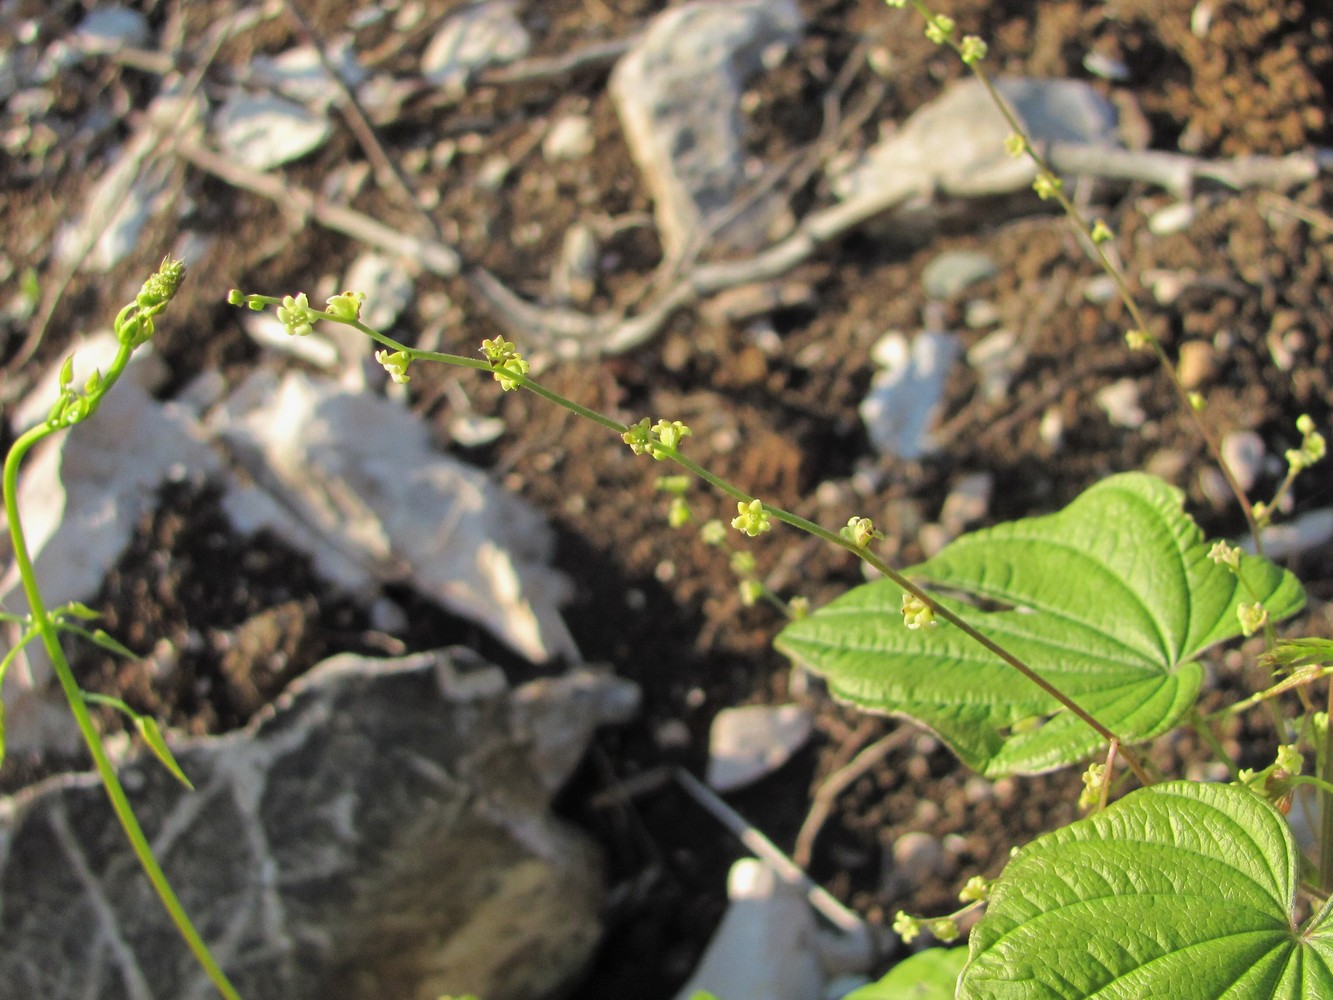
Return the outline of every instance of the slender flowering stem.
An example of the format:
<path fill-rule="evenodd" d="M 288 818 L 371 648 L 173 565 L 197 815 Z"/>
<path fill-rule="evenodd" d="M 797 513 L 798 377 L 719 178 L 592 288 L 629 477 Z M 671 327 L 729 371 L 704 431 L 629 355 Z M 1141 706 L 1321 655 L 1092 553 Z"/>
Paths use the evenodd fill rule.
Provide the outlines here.
<path fill-rule="evenodd" d="M 1019 142 L 1013 150 L 1028 156 L 1038 169 L 1034 186 L 1041 197 L 1054 199 L 1062 208 L 1074 229 L 1089 241 L 1096 261 L 1112 281 L 1119 297 L 1130 315 L 1136 340 L 1152 351 L 1166 374 L 1185 412 L 1189 414 L 1208 451 L 1238 501 L 1249 527 L 1257 554 L 1263 554 L 1260 526 L 1250 501 L 1223 455 L 1215 435 L 1196 407 L 1190 393 L 1181 382 L 1173 364 L 1159 340 L 1148 333 L 1147 322 L 1123 274 L 1103 247 L 1111 235 L 1104 223 L 1091 224 L 1065 192 L 1042 154 L 1033 144 L 1017 116 L 980 65 L 980 54 L 984 54 L 984 44 L 978 53 L 975 39 L 969 37 L 959 41 L 951 31 L 939 32 L 940 16 L 934 14 L 922 0 L 911 0 L 911 5 L 927 23 L 927 33 L 931 40 L 953 49 L 984 88 Z"/>
<path fill-rule="evenodd" d="M 946 607 L 917 584 L 855 541 L 855 536 L 836 533 L 783 508 L 762 502 L 715 474 L 681 452 L 675 444 L 683 434 L 682 425 L 660 421 L 656 428 L 650 428 L 646 420 L 635 426 L 626 425 L 541 385 L 525 373 L 507 374 L 508 388 L 523 388 L 621 435 L 638 453 L 646 451 L 659 459 L 668 459 L 736 501 L 744 509 L 737 522 L 744 522 L 747 533 L 757 534 L 769 516 L 855 555 L 912 596 L 935 616 L 951 624 L 1013 668 L 1091 728 L 1107 743 L 1121 746 L 1120 756 L 1144 786 L 1154 783 L 1147 769 L 1111 730 L 1027 664 Z M 418 351 L 396 341 L 339 311 L 333 313 L 309 309 L 310 317 L 342 323 L 354 327 L 395 352 L 402 352 L 404 366 L 419 359 L 493 372 L 498 359 L 516 357 L 512 343 L 487 341 L 484 347 L 494 360 L 488 361 L 445 353 Z M 232 304 L 259 308 L 292 300 L 233 292 L 228 296 Z"/>
<path fill-rule="evenodd" d="M 154 316 L 169 302 L 183 274 L 183 265 L 166 259 L 157 273 L 145 283 L 135 302 L 123 308 L 114 325 L 120 346 L 107 371 L 90 376 L 81 394 L 72 387 L 73 365 L 68 360 L 60 373 L 60 397 L 45 421 L 20 435 L 5 457 L 0 484 L 15 563 L 29 608 L 25 638 L 40 637 L 115 814 L 144 871 L 175 926 L 210 981 L 225 1000 L 241 1000 L 237 992 L 194 927 L 154 855 L 104 747 L 59 640 L 61 622 L 49 611 L 41 594 L 34 565 L 26 541 L 18 501 L 18 476 L 23 460 L 37 443 L 90 417 L 124 371 L 134 350 L 152 337 Z"/>

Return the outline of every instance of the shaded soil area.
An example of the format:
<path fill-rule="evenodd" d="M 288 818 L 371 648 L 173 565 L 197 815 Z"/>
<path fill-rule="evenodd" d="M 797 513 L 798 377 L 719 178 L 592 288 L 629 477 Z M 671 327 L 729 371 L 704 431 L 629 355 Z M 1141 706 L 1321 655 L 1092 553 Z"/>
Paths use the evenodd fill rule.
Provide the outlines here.
<path fill-rule="evenodd" d="M 901 566 L 924 557 L 920 534 L 964 475 L 989 473 L 994 494 L 981 524 L 1054 510 L 1111 472 L 1149 468 L 1181 487 L 1205 530 L 1237 537 L 1245 526 L 1234 501 L 1218 489 L 1200 438 L 1153 360 L 1126 348 L 1124 310 L 1091 294 L 1098 274 L 1062 221 L 1032 203 L 1002 214 L 964 212 L 924 247 L 858 233 L 786 276 L 779 305 L 740 323 L 701 308 L 680 312 L 652 342 L 621 357 L 545 368 L 545 385 L 622 420 L 664 416 L 691 424 L 690 455 L 745 489 L 832 528 L 865 513 L 885 529 L 884 554 Z M 504 394 L 491 382 L 424 364 L 413 369 L 410 403 L 435 429 L 441 447 L 473 461 L 544 510 L 559 533 L 557 562 L 576 583 L 567 619 L 583 653 L 641 684 L 645 707 L 635 724 L 603 733 L 561 807 L 605 844 L 613 883 L 606 946 L 580 997 L 669 998 L 689 972 L 725 906 L 725 871 L 742 849 L 671 783 L 651 783 L 630 799 L 606 794 L 677 764 L 701 771 L 711 719 L 723 706 L 796 700 L 816 710 L 816 737 L 787 767 L 730 801 L 788 850 L 823 782 L 900 724 L 835 705 L 769 646 L 781 623 L 772 609 L 742 605 L 727 554 L 665 524 L 656 463 L 635 459 L 615 436 L 525 393 Z M 463 643 L 525 677 L 533 671 L 475 627 L 406 592 L 410 629 L 388 636 L 274 537 L 237 537 L 206 485 L 167 490 L 95 602 L 109 631 L 140 652 L 170 650 L 171 674 L 80 653 L 81 680 L 190 733 L 239 727 L 299 673 L 334 651 L 394 653 Z M 1333 19 L 1318 0 L 958 2 L 938 5 L 990 41 L 995 72 L 1089 79 L 1120 107 L 1129 145 L 1222 157 L 1333 146 Z M 1297 413 L 1328 427 L 1333 403 L 1333 190 L 1325 179 L 1285 192 L 1200 190 L 1187 223 L 1163 234 L 1149 227 L 1171 197 L 1142 187 L 1079 190 L 1116 231 L 1115 249 L 1154 329 L 1174 356 L 1188 343 L 1208 345 L 1198 383 L 1214 433 L 1256 430 L 1274 456 L 1297 444 Z M 558 79 L 478 84 L 458 103 L 410 101 L 380 137 L 466 264 L 485 266 L 521 294 L 542 301 L 564 230 L 581 220 L 603 232 L 603 267 L 588 308 L 598 312 L 638 301 L 660 256 L 649 198 L 629 157 L 606 87 L 609 63 L 593 61 Z M 811 873 L 866 918 L 887 923 L 896 909 L 944 913 L 970 874 L 996 875 L 1012 846 L 1076 817 L 1077 772 L 988 783 L 964 771 L 930 734 L 907 733 L 836 798 L 809 860 Z M 21 363 L 36 319 L 10 307 L 0 328 L 8 402 L 82 330 L 107 322 L 184 229 L 212 239 L 154 342 L 172 374 L 169 394 L 210 368 L 234 383 L 257 365 L 284 364 L 252 343 L 224 298 L 229 287 L 276 294 L 336 287 L 357 246 L 197 170 L 185 182 L 190 202 L 108 275 L 72 277 L 30 362 Z M 801 45 L 754 85 L 748 143 L 758 163 L 785 166 L 780 186 L 799 212 L 831 200 L 817 168 L 831 155 L 853 155 L 961 75 L 962 66 L 921 37 L 915 16 L 866 0 L 803 0 L 808 29 Z M 104 58 L 60 77 L 52 107 L 73 138 L 40 149 L 35 135 L 0 163 L 5 298 L 31 266 L 48 292 L 60 274 L 50 248 L 161 81 L 132 63 Z M 998 273 L 944 306 L 941 320 L 970 346 L 998 327 L 1014 331 L 1026 352 L 1007 392 L 990 399 L 967 364 L 953 371 L 937 424 L 937 451 L 919 462 L 877 459 L 856 412 L 874 371 L 869 351 L 885 331 L 922 326 L 924 266 L 945 249 L 984 250 Z M 632 35 L 664 3 L 520 3 L 538 58 Z M 849 556 L 780 530 L 748 547 L 772 590 L 821 604 L 864 577 Z M 422 277 L 400 328 L 419 345 L 473 355 L 481 338 L 502 334 L 464 282 Z M 356 45 L 387 67 L 411 65 L 450 3 L 426 0 L 418 13 L 361 28 Z M 279 52 L 300 39 L 291 17 L 275 15 L 221 47 L 204 76 L 205 93 L 223 95 L 255 54 Z M 317 191 L 367 160 L 351 131 L 342 129 L 319 153 L 281 171 L 287 182 Z M 553 118 L 572 111 L 592 117 L 597 150 L 583 163 L 547 163 L 538 148 Z M 1292 560 L 1312 599 L 1297 628 L 1328 635 L 1333 552 L 1325 545 Z M 916 887 L 891 871 L 891 847 L 907 831 L 929 832 L 944 848 L 938 877 Z M 197 40 L 235 5 L 139 4 L 164 36 Z M 446 431 L 460 409 L 457 383 L 475 414 L 502 417 L 509 431 L 483 448 L 461 448 Z M 1215 657 L 1216 700 L 1258 681 L 1249 647 Z M 407 229 L 415 214 L 368 180 L 354 187 L 357 210 Z M 1115 426 L 1095 396 L 1118 379 L 1137 389 L 1142 425 Z M 8 3 L 53 38 L 79 19 L 76 3 Z M 1319 466 L 1297 484 L 1293 514 L 1333 503 L 1333 470 Z M 1229 734 L 1248 764 L 1271 761 L 1272 732 L 1260 719 Z M 301 5 L 323 38 L 343 30 L 344 3 Z M 1157 763 L 1179 772 L 1201 756 L 1190 738 L 1156 748 Z M 698 522 L 735 511 L 700 486 L 688 494 Z M 8 789 L 54 765 L 13 757 L 0 773 Z M 81 145 L 77 125 L 109 102 L 117 118 Z M 1284 469 L 1261 468 L 1252 495 L 1270 496 Z M 1092 56 L 1125 69 L 1115 82 L 1089 72 Z M 499 187 L 482 178 L 499 156 L 509 165 Z M 977 302 L 994 317 L 980 328 L 967 321 Z"/>

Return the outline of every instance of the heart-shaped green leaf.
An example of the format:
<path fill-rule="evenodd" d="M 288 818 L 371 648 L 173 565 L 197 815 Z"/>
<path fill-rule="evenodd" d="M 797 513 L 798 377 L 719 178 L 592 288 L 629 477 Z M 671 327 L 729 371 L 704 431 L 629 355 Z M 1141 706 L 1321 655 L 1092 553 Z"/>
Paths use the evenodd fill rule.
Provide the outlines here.
<path fill-rule="evenodd" d="M 968 956 L 967 950 L 962 948 L 929 948 L 916 954 L 897 964 L 879 981 L 862 987 L 847 995 L 846 1000 L 953 1000 L 958 976 Z"/>
<path fill-rule="evenodd" d="M 1300 609 L 1305 595 L 1295 577 L 1266 560 L 1250 556 L 1240 561 L 1244 587 L 1229 569 L 1208 559 L 1209 547 L 1198 527 L 1182 509 L 1182 494 L 1155 477 L 1130 472 L 1101 481 L 1059 513 L 1007 523 L 960 537 L 930 560 L 905 572 L 934 592 L 963 595 L 939 600 L 984 634 L 1028 664 L 1126 742 L 1144 741 L 1171 729 L 1195 702 L 1203 672 L 1193 658 L 1211 645 L 1239 634 L 1238 605 L 1259 599 L 1275 621 Z M 911 717 L 937 732 L 967 765 L 989 776 L 1046 770 L 1078 761 L 1098 748 L 1097 734 L 1011 668 L 955 627 L 906 629 L 901 613 L 902 589 L 882 579 L 856 588 L 808 617 L 789 624 L 775 640 L 779 649 L 826 678 L 834 694 L 863 708 Z M 984 611 L 969 601 L 982 601 L 1001 610 Z"/>
<path fill-rule="evenodd" d="M 1097 815 L 1039 838 L 1017 853 L 994 886 L 986 915 L 971 932 L 968 963 L 959 981 L 959 1000 L 1271 1000 L 1302 1000 L 1333 996 L 1333 922 L 1328 905 L 1299 927 L 1295 915 L 1299 857 L 1289 827 L 1277 810 L 1253 793 L 1233 786 L 1175 782 L 1136 791 Z"/>

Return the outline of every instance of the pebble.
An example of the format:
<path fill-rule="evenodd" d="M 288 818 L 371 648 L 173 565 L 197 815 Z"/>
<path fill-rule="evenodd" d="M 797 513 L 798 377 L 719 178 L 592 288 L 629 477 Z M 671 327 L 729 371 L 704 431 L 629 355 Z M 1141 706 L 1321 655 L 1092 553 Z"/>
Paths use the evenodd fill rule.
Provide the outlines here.
<path fill-rule="evenodd" d="M 938 255 L 927 264 L 922 273 L 922 286 L 929 298 L 942 300 L 952 299 L 971 286 L 994 277 L 999 272 L 996 263 L 989 255 L 978 251 L 947 251 Z"/>
<path fill-rule="evenodd" d="M 1241 489 L 1248 492 L 1254 485 L 1263 469 L 1266 451 L 1262 436 L 1251 430 L 1241 430 L 1228 433 L 1223 437 L 1220 447 L 1222 456 Z"/>
<path fill-rule="evenodd" d="M 1065 427 L 1063 415 L 1059 407 L 1053 406 L 1045 410 L 1038 425 L 1038 438 L 1053 451 L 1058 451 L 1062 446 Z"/>
<path fill-rule="evenodd" d="M 914 891 L 944 876 L 946 856 L 942 846 L 936 838 L 929 834 L 919 831 L 910 831 L 899 837 L 894 843 L 891 850 L 892 873 L 895 877 L 904 881 Z"/>
<path fill-rule="evenodd" d="M 995 479 L 991 473 L 982 471 L 964 476 L 954 485 L 943 503 L 940 518 L 941 523 L 954 534 L 958 534 L 987 515 Z"/>
<path fill-rule="evenodd" d="M 874 376 L 870 392 L 861 403 L 859 410 L 872 444 L 881 455 L 911 460 L 920 458 L 930 450 L 929 428 L 944 391 L 950 370 L 959 352 L 959 340 L 952 334 L 926 330 L 917 334 L 910 342 L 900 333 L 887 334 L 875 347 L 871 355 L 885 367 Z"/>
<path fill-rule="evenodd" d="M 542 143 L 543 156 L 548 163 L 583 159 L 592 153 L 595 147 L 595 140 L 591 119 L 581 114 L 567 114 L 559 117 L 552 124 Z"/>
<path fill-rule="evenodd" d="M 1333 508 L 1321 508 L 1306 512 L 1292 520 L 1280 523 L 1265 529 L 1262 534 L 1266 556 L 1271 559 L 1282 560 L 1325 545 L 1333 540 Z M 1247 539 L 1240 544 L 1249 551 L 1253 551 L 1253 540 Z"/>
<path fill-rule="evenodd" d="M 271 95 L 252 95 L 237 93 L 229 97 L 214 115 L 213 125 L 220 151 L 230 158 L 254 170 L 265 171 L 303 157 L 323 144 L 332 133 L 332 126 L 326 118 L 314 114 L 302 105 Z"/>
<path fill-rule="evenodd" d="M 575 222 L 566 230 L 559 253 L 552 267 L 551 280 L 551 292 L 554 301 L 564 304 L 586 305 L 595 293 L 598 265 L 599 247 L 592 229 L 582 222 Z"/>
<path fill-rule="evenodd" d="M 1025 353 L 1019 346 L 1017 334 L 1007 329 L 998 329 L 979 340 L 967 351 L 967 361 L 979 377 L 982 396 L 988 402 L 994 403 L 1005 399 L 1014 376 L 1025 360 Z"/>
<path fill-rule="evenodd" d="M 472 75 L 488 65 L 510 62 L 525 56 L 531 47 L 531 38 L 518 16 L 517 4 L 512 0 L 490 0 L 466 7 L 450 16 L 428 44 L 421 57 L 420 72 L 426 80 L 450 93 L 461 93 Z"/>
<path fill-rule="evenodd" d="M 1105 386 L 1096 393 L 1096 400 L 1106 413 L 1112 424 L 1129 429 L 1136 429 L 1142 426 L 1146 420 L 1146 414 L 1140 405 L 1140 394 L 1138 385 L 1133 379 L 1122 378 Z"/>
<path fill-rule="evenodd" d="M 141 13 L 122 6 L 108 5 L 92 9 L 80 23 L 73 36 L 73 45 L 86 54 L 110 54 L 126 48 L 144 48 L 149 42 L 151 34 L 147 19 Z"/>
<path fill-rule="evenodd" d="M 1194 390 L 1209 382 L 1216 376 L 1218 367 L 1216 351 L 1209 342 L 1201 340 L 1191 340 L 1181 344 L 1177 364 L 1177 374 L 1185 390 Z"/>
<path fill-rule="evenodd" d="M 1149 231 L 1155 236 L 1164 236 L 1184 231 L 1192 224 L 1196 216 L 1196 211 L 1192 202 L 1180 201 L 1165 207 L 1151 214 L 1147 221 Z"/>
<path fill-rule="evenodd" d="M 811 734 L 812 718 L 808 711 L 796 705 L 769 706 L 752 705 L 721 710 L 715 717 L 710 732 L 710 748 L 706 779 L 709 785 L 719 791 L 731 791 L 751 784 L 782 766 L 805 744 Z"/>

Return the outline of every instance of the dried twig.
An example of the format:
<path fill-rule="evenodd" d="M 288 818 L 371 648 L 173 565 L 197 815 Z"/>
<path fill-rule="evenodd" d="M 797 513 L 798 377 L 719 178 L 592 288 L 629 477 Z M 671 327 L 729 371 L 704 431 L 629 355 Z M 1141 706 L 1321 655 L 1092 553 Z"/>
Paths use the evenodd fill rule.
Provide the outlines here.
<path fill-rule="evenodd" d="M 290 184 L 279 177 L 247 168 L 198 143 L 182 142 L 175 147 L 175 152 L 187 161 L 234 186 L 265 197 L 306 220 L 312 220 L 325 227 L 352 237 L 371 247 L 416 261 L 426 270 L 443 277 L 453 277 L 459 273 L 460 261 L 454 249 L 440 242 L 416 237 L 347 207 Z"/>
<path fill-rule="evenodd" d="M 860 916 L 849 910 L 826 890 L 813 881 L 806 872 L 756 828 L 747 822 L 708 787 L 683 768 L 676 768 L 675 775 L 680 784 L 691 796 L 734 834 L 749 850 L 766 863 L 786 882 L 804 890 L 811 905 L 835 926 L 846 933 L 864 938 L 869 943 L 869 928 Z"/>
<path fill-rule="evenodd" d="M 839 795 L 865 773 L 891 753 L 905 744 L 915 735 L 915 730 L 907 726 L 900 726 L 861 751 L 847 764 L 831 773 L 815 792 L 810 809 L 797 836 L 793 852 L 794 861 L 801 866 L 808 866 L 812 855 L 814 843 Z"/>

